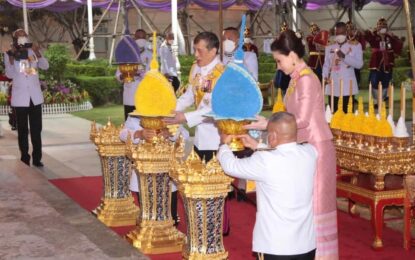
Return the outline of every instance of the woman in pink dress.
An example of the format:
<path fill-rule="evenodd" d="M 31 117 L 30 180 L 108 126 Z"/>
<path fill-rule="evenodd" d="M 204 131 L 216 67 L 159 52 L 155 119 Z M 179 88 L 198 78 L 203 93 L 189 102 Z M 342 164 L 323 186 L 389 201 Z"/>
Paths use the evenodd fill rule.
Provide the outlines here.
<path fill-rule="evenodd" d="M 337 211 L 336 206 L 336 159 L 335 150 L 332 140 L 332 135 L 328 125 L 325 119 L 324 104 L 324 97 L 319 79 L 307 65 L 303 59 L 305 52 L 305 48 L 299 35 L 289 30 L 281 34 L 271 45 L 271 49 L 279 69 L 291 77 L 290 83 L 285 96 L 284 100 L 287 112 L 291 113 L 295 115 L 298 127 L 297 141 L 300 143 L 307 142 L 315 146 L 318 152 L 317 170 L 314 181 L 314 214 L 317 244 L 316 259 L 338 259 Z M 251 124 L 248 128 L 263 128 L 266 123 L 264 118 L 259 118 L 259 122 Z"/>

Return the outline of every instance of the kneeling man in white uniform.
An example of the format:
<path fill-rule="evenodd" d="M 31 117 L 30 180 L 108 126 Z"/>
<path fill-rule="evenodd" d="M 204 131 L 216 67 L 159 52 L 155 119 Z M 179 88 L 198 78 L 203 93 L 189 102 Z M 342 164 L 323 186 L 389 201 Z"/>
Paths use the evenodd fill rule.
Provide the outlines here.
<path fill-rule="evenodd" d="M 236 159 L 228 145 L 233 136 L 221 135 L 221 145 L 218 154 L 218 158 L 226 174 L 234 177 L 256 181 L 257 195 L 257 207 L 256 220 L 253 235 L 253 251 L 258 254 L 257 259 L 302 259 L 314 259 L 316 245 L 315 228 L 313 222 L 313 181 L 316 168 L 317 152 L 311 144 L 296 144 L 297 128 L 295 117 L 291 114 L 286 112 L 280 112 L 272 115 L 267 125 L 268 137 L 268 144 L 271 149 L 266 151 L 256 151 L 250 158 Z M 245 146 L 256 149 L 258 145 L 250 136 L 241 136 Z"/>

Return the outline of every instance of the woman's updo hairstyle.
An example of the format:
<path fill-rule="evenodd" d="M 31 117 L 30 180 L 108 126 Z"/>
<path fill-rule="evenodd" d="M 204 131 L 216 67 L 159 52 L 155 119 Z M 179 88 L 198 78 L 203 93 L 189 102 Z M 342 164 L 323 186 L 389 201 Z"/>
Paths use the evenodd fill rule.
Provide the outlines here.
<path fill-rule="evenodd" d="M 305 54 L 305 47 L 302 41 L 302 38 L 300 33 L 295 33 L 295 32 L 291 30 L 287 30 L 283 32 L 282 32 L 279 37 L 275 39 L 273 43 L 271 45 L 271 49 L 273 52 L 276 51 L 282 54 L 287 56 L 291 51 L 297 54 L 299 58 L 303 58 Z"/>

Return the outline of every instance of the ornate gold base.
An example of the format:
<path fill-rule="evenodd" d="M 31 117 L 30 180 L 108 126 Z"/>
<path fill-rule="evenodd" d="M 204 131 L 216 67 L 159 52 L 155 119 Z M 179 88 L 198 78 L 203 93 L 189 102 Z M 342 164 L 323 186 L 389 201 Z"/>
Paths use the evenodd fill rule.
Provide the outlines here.
<path fill-rule="evenodd" d="M 191 253 L 190 255 L 186 254 L 183 254 L 183 259 L 194 260 L 227 260 L 228 258 L 228 252 L 224 252 L 213 254 L 207 254 L 195 253 Z"/>
<path fill-rule="evenodd" d="M 245 149 L 245 148 L 241 139 L 239 138 L 232 138 L 232 139 L 229 145 L 230 149 L 235 152 L 236 151 L 241 151 Z"/>
<path fill-rule="evenodd" d="M 181 252 L 185 243 L 186 238 L 184 234 L 180 232 L 173 226 L 174 222 L 170 220 L 165 221 L 141 221 L 140 226 L 126 235 L 126 239 L 135 247 L 145 254 L 161 254 L 166 253 Z"/>
<path fill-rule="evenodd" d="M 134 203 L 134 199 L 132 196 L 127 198 L 115 199 L 103 198 L 100 205 L 95 209 L 91 212 L 102 222 L 107 226 L 114 227 L 136 225 L 139 209 Z"/>

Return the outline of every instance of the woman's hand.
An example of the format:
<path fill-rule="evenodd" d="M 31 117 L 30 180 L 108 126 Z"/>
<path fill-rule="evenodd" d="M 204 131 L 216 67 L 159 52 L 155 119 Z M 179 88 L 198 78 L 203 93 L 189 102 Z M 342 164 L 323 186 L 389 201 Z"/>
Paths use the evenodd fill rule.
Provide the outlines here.
<path fill-rule="evenodd" d="M 256 116 L 257 121 L 255 121 L 247 125 L 242 126 L 246 129 L 251 130 L 266 130 L 267 124 L 268 124 L 268 120 L 264 117 L 259 115 Z"/>

